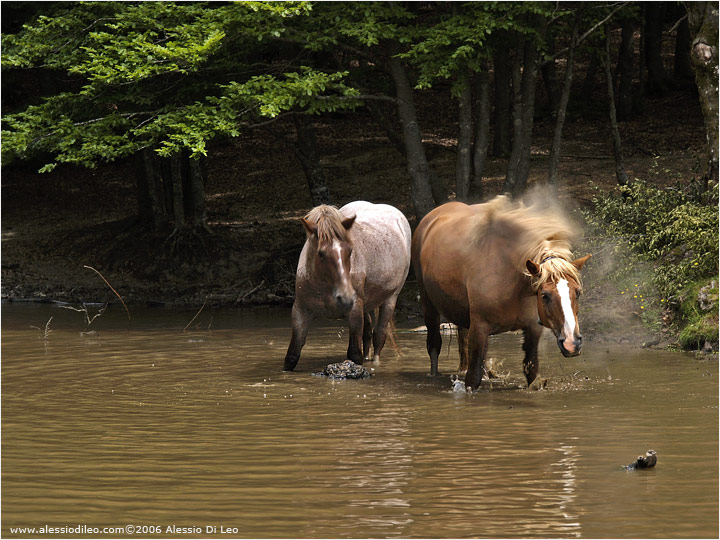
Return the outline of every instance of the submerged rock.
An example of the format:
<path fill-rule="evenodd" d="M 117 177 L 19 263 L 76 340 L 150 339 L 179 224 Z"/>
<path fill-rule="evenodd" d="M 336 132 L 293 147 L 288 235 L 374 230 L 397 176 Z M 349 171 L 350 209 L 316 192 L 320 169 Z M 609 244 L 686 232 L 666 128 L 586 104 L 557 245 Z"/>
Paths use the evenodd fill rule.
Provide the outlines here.
<path fill-rule="evenodd" d="M 331 379 L 360 379 L 369 378 L 371 375 L 369 371 L 361 365 L 359 365 L 350 360 L 343 361 L 345 362 L 329 364 L 320 372 L 312 373 L 316 376 L 326 376 Z"/>
<path fill-rule="evenodd" d="M 626 469 L 630 470 L 650 468 L 655 466 L 657 462 L 657 453 L 653 450 L 648 450 L 644 456 L 638 456 L 635 462 L 632 463 L 625 467 Z"/>

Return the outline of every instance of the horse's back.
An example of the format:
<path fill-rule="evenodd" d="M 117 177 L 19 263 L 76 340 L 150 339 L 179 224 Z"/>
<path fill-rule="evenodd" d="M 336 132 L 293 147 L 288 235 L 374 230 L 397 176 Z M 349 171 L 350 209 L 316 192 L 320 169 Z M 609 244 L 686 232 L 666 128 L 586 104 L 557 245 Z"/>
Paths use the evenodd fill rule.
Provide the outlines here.
<path fill-rule="evenodd" d="M 368 296 L 376 296 L 378 299 L 368 298 L 372 304 L 383 301 L 379 297 L 398 293 L 404 283 L 408 273 L 410 264 L 411 232 L 409 224 L 403 213 L 395 207 L 385 204 L 375 204 L 364 201 L 354 201 L 340 208 L 341 213 L 347 217 L 356 216 L 351 232 L 353 245 L 353 272 L 364 274 Z"/>
<path fill-rule="evenodd" d="M 494 312 L 502 305 L 501 311 L 506 310 L 509 298 L 514 296 L 520 275 L 510 261 L 510 248 L 505 239 L 492 234 L 478 236 L 478 231 L 484 227 L 498 206 L 491 204 L 467 205 L 456 201 L 436 208 L 423 219 L 416 230 L 412 248 L 412 260 L 421 290 L 438 310 L 455 323 L 462 326 L 468 326 L 472 304 L 493 319 L 505 319 L 503 314 Z M 506 314 L 514 319 L 514 308 Z"/>

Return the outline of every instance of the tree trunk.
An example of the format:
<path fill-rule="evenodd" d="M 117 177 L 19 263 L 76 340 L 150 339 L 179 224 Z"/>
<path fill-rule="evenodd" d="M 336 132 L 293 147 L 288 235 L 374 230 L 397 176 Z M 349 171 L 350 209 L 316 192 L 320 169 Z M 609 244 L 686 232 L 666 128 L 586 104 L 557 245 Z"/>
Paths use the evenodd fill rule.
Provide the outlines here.
<path fill-rule="evenodd" d="M 556 122 L 553 139 L 551 147 L 548 169 L 548 182 L 556 191 L 559 183 L 557 170 L 560 156 L 562 137 L 562 132 L 566 116 L 566 112 L 571 90 L 574 67 L 574 58 L 578 35 L 578 28 L 580 20 L 580 13 L 578 13 L 573 26 L 562 89 L 556 114 Z"/>
<path fill-rule="evenodd" d="M 165 206 L 162 185 L 162 181 L 158 159 L 151 149 L 146 149 L 142 151 L 142 156 L 144 168 L 145 180 L 151 217 L 151 222 L 154 228 L 159 228 L 167 222 L 167 214 Z"/>
<path fill-rule="evenodd" d="M 692 38 L 691 57 L 697 85 L 704 119 L 708 145 L 708 166 L 705 178 L 718 182 L 718 34 L 718 2 L 687 2 L 688 17 Z"/>
<path fill-rule="evenodd" d="M 678 24 L 675 47 L 674 70 L 674 76 L 677 80 L 685 82 L 693 79 L 693 74 L 691 55 L 692 39 L 688 19 L 687 17 Z"/>
<path fill-rule="evenodd" d="M 394 127 L 383 110 L 382 105 L 377 102 L 369 100 L 364 103 L 366 107 L 375 121 L 385 132 L 392 145 L 404 156 L 405 154 L 405 147 L 403 139 Z"/>
<path fill-rule="evenodd" d="M 458 98 L 458 136 L 456 166 L 456 199 L 460 201 L 467 201 L 469 193 L 472 163 L 472 142 L 473 133 L 472 110 L 472 92 L 470 79 L 466 74 L 459 83 L 461 86 Z"/>
<path fill-rule="evenodd" d="M 207 222 L 205 199 L 205 168 L 202 159 L 195 159 L 189 158 L 188 178 L 191 190 L 190 191 L 193 211 L 192 214 L 194 225 L 196 229 L 203 229 L 210 232 Z"/>
<path fill-rule="evenodd" d="M 495 52 L 493 57 L 494 73 L 495 98 L 493 155 L 497 157 L 506 157 L 510 155 L 512 126 L 511 111 L 511 60 L 507 48 L 504 44 L 500 44 Z"/>
<path fill-rule="evenodd" d="M 412 93 L 412 89 L 405 68 L 399 59 L 391 56 L 388 61 L 389 70 L 396 87 L 398 102 L 398 109 L 406 152 L 407 166 L 411 181 L 411 198 L 416 216 L 419 222 L 434 206 L 434 202 L 431 184 L 431 173 L 424 149 Z"/>
<path fill-rule="evenodd" d="M 581 101 L 584 103 L 592 103 L 592 97 L 595 86 L 595 81 L 601 62 L 599 54 L 592 50 L 590 51 L 591 56 L 581 90 Z M 595 40 L 592 40 L 594 45 Z"/>
<path fill-rule="evenodd" d="M 518 46 L 512 64 L 511 72 L 512 90 L 512 123 L 513 127 L 512 136 L 512 146 L 508 164 L 506 177 L 503 188 L 504 193 L 512 193 L 515 185 L 518 173 L 520 159 L 522 140 L 522 106 L 523 108 L 521 87 L 522 73 L 522 58 L 523 45 L 522 38 L 519 38 Z"/>
<path fill-rule="evenodd" d="M 518 173 L 512 192 L 513 196 L 517 198 L 524 192 L 528 179 L 530 166 L 532 135 L 534 120 L 535 100 L 539 63 L 539 47 L 533 40 L 526 43 L 522 84 L 522 102 L 523 106 L 522 121 L 522 149 L 519 162 Z M 540 26 L 538 31 L 542 38 L 544 27 Z"/>
<path fill-rule="evenodd" d="M 513 66 L 513 121 L 514 125 L 513 134 L 513 147 L 508 166 L 508 172 L 503 190 L 515 197 L 519 197 L 525 189 L 529 173 L 534 112 L 535 96 L 538 72 L 539 45 L 532 36 L 526 39 L 520 36 L 519 53 Z M 542 39 L 547 23 L 542 19 L 536 26 L 540 39 Z M 520 58 L 522 54 L 522 76 L 520 72 Z"/>
<path fill-rule="evenodd" d="M 561 89 L 558 82 L 557 73 L 557 65 L 555 59 L 550 60 L 552 61 L 542 62 L 541 72 L 548 99 L 549 107 L 551 111 L 557 111 L 561 96 Z M 547 50 L 551 51 L 555 49 L 555 41 L 554 37 L 550 37 L 546 45 Z"/>
<path fill-rule="evenodd" d="M 297 134 L 297 138 L 293 147 L 295 155 L 304 171 L 309 189 L 312 205 L 317 206 L 321 204 L 329 204 L 331 200 L 327 183 L 323 169 L 318 158 L 315 132 L 312 119 L 305 115 L 295 115 L 295 125 Z"/>
<path fill-rule="evenodd" d="M 664 6 L 662 2 L 648 2 L 644 4 L 645 10 L 645 53 L 647 72 L 646 93 L 650 95 L 665 95 L 669 90 L 669 80 L 662 61 L 662 46 L 663 32 Z"/>
<path fill-rule="evenodd" d="M 138 152 L 135 156 L 135 163 L 136 185 L 137 189 L 136 194 L 138 218 L 141 223 L 146 224 L 151 224 L 154 222 L 152 202 L 150 196 L 150 189 L 148 181 L 148 174 L 146 161 L 145 150 Z"/>
<path fill-rule="evenodd" d="M 475 139 L 473 153 L 473 175 L 467 199 L 471 202 L 478 202 L 482 201 L 484 195 L 482 181 L 483 173 L 488 153 L 490 128 L 489 74 L 486 65 L 477 75 L 477 113 L 475 123 Z"/>
<path fill-rule="evenodd" d="M 185 227 L 184 199 L 183 194 L 183 171 L 181 153 L 178 153 L 170 157 L 170 178 L 172 185 L 172 205 L 174 217 L 175 231 L 182 231 Z"/>
<path fill-rule="evenodd" d="M 632 93 L 633 71 L 634 45 L 634 24 L 631 18 L 625 18 L 621 21 L 622 31 L 622 35 L 619 55 L 618 60 L 618 76 L 619 82 L 618 86 L 617 107 L 618 119 L 623 120 L 630 120 L 633 110 L 633 97 Z"/>
<path fill-rule="evenodd" d="M 604 65 L 607 84 L 609 115 L 617 181 L 619 185 L 623 186 L 627 185 L 628 181 L 624 166 L 624 162 L 622 152 L 622 145 L 616 117 L 614 90 L 610 59 L 609 29 L 606 25 L 605 34 L 605 46 Z"/>

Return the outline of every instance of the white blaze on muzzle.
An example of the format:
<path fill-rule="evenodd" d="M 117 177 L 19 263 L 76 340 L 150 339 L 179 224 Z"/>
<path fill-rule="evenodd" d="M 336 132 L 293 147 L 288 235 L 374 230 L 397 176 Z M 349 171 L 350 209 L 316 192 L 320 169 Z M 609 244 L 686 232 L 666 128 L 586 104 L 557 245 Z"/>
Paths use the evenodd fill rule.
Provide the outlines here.
<path fill-rule="evenodd" d="M 564 317 L 563 337 L 567 343 L 572 343 L 574 339 L 574 334 L 576 326 L 575 316 L 572 308 L 569 285 L 567 280 L 562 279 L 557 282 L 556 287 L 561 301 L 561 305 Z"/>

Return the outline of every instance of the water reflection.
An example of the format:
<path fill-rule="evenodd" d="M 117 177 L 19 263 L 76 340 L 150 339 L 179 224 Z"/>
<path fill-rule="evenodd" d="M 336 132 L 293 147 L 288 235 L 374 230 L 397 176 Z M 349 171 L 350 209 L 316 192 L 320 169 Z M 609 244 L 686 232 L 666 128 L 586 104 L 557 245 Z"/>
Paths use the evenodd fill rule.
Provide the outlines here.
<path fill-rule="evenodd" d="M 522 380 L 520 346 L 515 335 L 494 341 L 490 351 L 513 376 L 473 395 L 452 394 L 449 378 L 428 378 L 424 336 L 398 334 L 401 357 L 388 354 L 370 380 L 333 382 L 309 374 L 343 355 L 346 340 L 336 326 L 318 327 L 310 338 L 297 372 L 280 372 L 289 333 L 287 314 L 231 317 L 228 313 L 215 314 L 212 332 L 183 333 L 182 328 L 194 314 L 138 313 L 129 335 L 120 312 L 115 331 L 110 317 L 94 336 L 81 336 L 73 321 L 57 315 L 49 339 L 39 339 L 37 330 L 49 316 L 47 307 L 19 312 L 3 309 L 2 372 L 2 489 L 3 537 L 10 537 L 8 527 L 76 523 L 109 527 L 126 523 L 239 527 L 241 537 L 572 537 L 717 536 L 717 510 L 717 364 L 671 353 L 595 350 L 589 345 L 582 358 L 559 360 L 543 351 L 541 369 L 550 382 L 546 391 L 534 392 L 516 388 Z M 659 465 L 647 474 L 629 474 L 618 467 L 651 446 L 659 452 Z M 440 368 L 449 375 L 457 366 L 457 358 L 443 352 Z"/>

